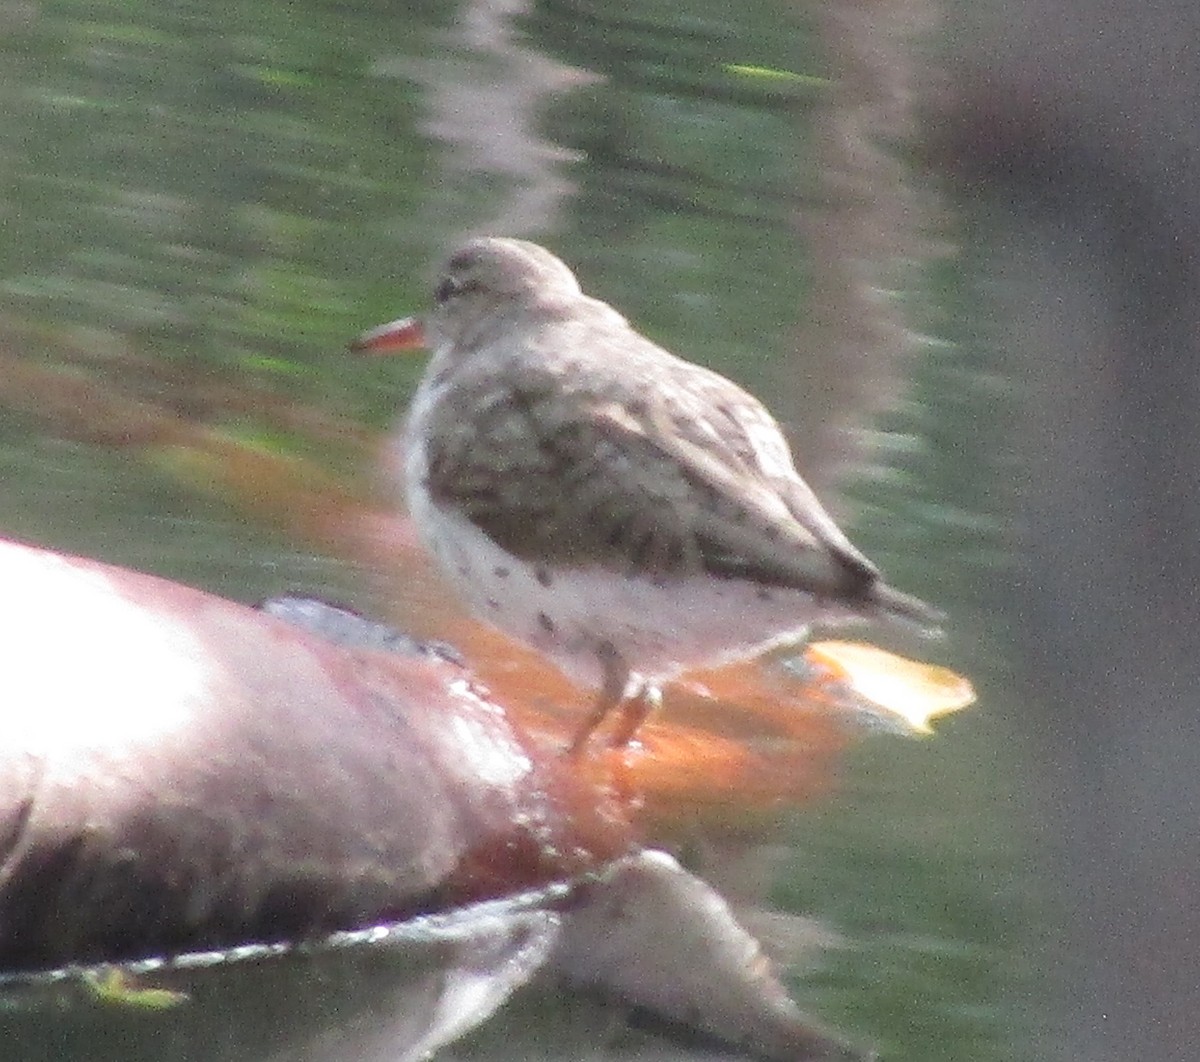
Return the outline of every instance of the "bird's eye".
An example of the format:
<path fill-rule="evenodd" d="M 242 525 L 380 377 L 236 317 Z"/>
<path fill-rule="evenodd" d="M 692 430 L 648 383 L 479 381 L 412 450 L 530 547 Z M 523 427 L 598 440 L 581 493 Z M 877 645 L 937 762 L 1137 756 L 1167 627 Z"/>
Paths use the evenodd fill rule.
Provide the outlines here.
<path fill-rule="evenodd" d="M 438 284 L 435 290 L 434 295 L 435 300 L 438 305 L 442 305 L 461 290 L 461 285 L 456 279 L 451 276 L 445 276 Z"/>

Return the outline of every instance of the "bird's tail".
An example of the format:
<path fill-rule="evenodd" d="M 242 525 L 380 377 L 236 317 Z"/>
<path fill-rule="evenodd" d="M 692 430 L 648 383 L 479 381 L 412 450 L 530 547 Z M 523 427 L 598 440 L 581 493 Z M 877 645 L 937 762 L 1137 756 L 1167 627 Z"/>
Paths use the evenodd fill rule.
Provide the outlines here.
<path fill-rule="evenodd" d="M 897 621 L 916 627 L 923 635 L 934 637 L 942 635 L 946 617 L 944 613 L 914 596 L 903 593 L 882 582 L 877 582 L 871 587 L 870 602 L 874 613 L 881 618 Z"/>

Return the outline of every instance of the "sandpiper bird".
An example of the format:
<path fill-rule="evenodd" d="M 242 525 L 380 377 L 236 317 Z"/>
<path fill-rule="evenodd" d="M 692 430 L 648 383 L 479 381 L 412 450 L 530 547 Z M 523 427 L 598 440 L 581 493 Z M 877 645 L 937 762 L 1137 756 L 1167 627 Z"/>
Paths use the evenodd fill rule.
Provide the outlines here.
<path fill-rule="evenodd" d="M 599 692 L 594 708 L 570 748 L 578 754 L 609 715 L 619 711 L 611 744 L 626 745 L 657 701 L 659 684 L 692 667 L 729 663 L 802 638 L 810 623 L 893 617 L 928 627 L 937 623 L 935 610 L 883 583 L 876 568 L 848 541 L 795 470 L 788 445 L 776 421 L 758 400 L 721 375 L 678 358 L 641 335 L 612 306 L 584 294 L 568 266 L 539 245 L 514 239 L 484 238 L 469 240 L 446 260 L 428 316 L 395 321 L 360 336 L 353 347 L 376 352 L 426 346 L 434 353 L 413 400 L 402 434 L 406 493 L 414 525 L 448 577 L 477 614 L 551 657 L 571 679 Z"/>

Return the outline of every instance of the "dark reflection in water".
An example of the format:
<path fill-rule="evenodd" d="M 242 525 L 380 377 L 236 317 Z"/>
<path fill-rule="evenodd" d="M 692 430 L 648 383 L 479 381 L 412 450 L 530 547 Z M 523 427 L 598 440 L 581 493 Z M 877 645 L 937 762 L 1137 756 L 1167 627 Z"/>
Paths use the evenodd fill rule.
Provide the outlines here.
<path fill-rule="evenodd" d="M 318 414 L 342 425 L 385 427 L 414 381 L 419 366 L 358 365 L 341 352 L 361 327 L 422 305 L 430 259 L 462 230 L 503 224 L 550 245 L 578 268 L 589 289 L 617 304 L 657 339 L 756 388 L 804 438 L 816 437 L 810 421 L 863 421 L 875 403 L 828 384 L 820 350 L 796 352 L 813 286 L 801 220 L 826 201 L 810 118 L 833 86 L 803 13 L 779 3 L 733 11 L 719 2 L 468 4 L 457 18 L 443 4 L 85 4 L 67 1 L 39 7 L 0 3 L 0 351 L 180 412 L 229 437 L 315 461 L 367 488 L 366 451 L 326 446 L 301 426 Z M 971 347 L 931 341 L 905 362 L 874 369 L 914 377 L 897 406 L 842 449 L 871 457 L 843 485 L 852 536 L 906 588 L 950 609 L 954 634 L 944 645 L 905 647 L 969 674 L 985 692 L 982 707 L 927 744 L 878 739 L 852 759 L 838 793 L 764 837 L 695 839 L 729 889 L 828 921 L 846 942 L 796 986 L 800 999 L 851 1035 L 881 1044 L 894 1059 L 1013 1059 L 1029 980 L 1026 933 L 1034 903 L 1022 892 L 1020 819 L 1010 767 L 1013 741 L 986 714 L 1008 681 L 1002 644 L 987 615 L 987 586 L 1006 578 L 996 521 L 998 481 L 991 443 L 1006 391 Z M 246 601 L 291 587 L 354 600 L 365 584 L 351 565 L 318 555 L 133 449 L 101 446 L 27 412 L 16 415 L 0 378 L 0 531 L 186 580 Z M 876 292 L 888 313 L 905 306 L 914 328 L 954 338 L 956 279 L 913 266 L 900 278 L 908 293 Z M 284 417 L 236 399 L 257 389 L 306 415 Z"/>

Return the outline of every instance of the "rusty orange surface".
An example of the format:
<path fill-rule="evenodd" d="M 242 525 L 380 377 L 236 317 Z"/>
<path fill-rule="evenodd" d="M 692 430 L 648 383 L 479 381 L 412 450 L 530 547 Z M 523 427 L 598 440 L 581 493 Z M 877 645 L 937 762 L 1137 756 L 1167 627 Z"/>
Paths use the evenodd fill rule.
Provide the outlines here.
<path fill-rule="evenodd" d="M 496 701 L 548 751 L 565 744 L 585 714 L 591 696 L 577 690 L 538 655 L 469 617 L 431 568 L 407 521 L 370 500 L 364 485 L 356 489 L 310 461 L 261 450 L 164 406 L 111 388 L 95 373 L 35 362 L 0 348 L 0 402 L 41 419 L 50 432 L 133 451 L 196 489 L 215 492 L 259 520 L 332 555 L 341 556 L 377 573 L 376 604 L 382 617 L 417 637 L 443 639 L 458 648 Z M 585 768 L 610 776 L 614 763 L 625 783 L 640 791 L 647 806 L 669 814 L 675 806 L 759 807 L 806 798 L 828 785 L 830 768 L 857 733 L 835 709 L 829 682 L 802 682 L 754 661 L 714 671 L 696 671 L 666 690 L 663 710 L 640 733 L 639 747 L 623 754 L 596 750 Z M 281 401 L 260 403 L 262 415 L 294 431 L 299 427 L 359 456 L 364 471 L 396 455 L 380 456 L 375 439 L 359 426 Z M 853 658 L 809 647 L 807 654 L 831 679 L 854 687 Z M 953 707 L 932 708 L 930 715 L 959 708 L 973 696 L 965 680 L 946 697 L 932 687 L 951 679 L 932 675 L 929 696 Z M 874 664 L 871 681 L 886 688 L 891 664 Z M 212 402 L 237 402 L 238 387 L 228 384 Z M 911 698 L 919 704 L 924 694 L 918 680 Z"/>

